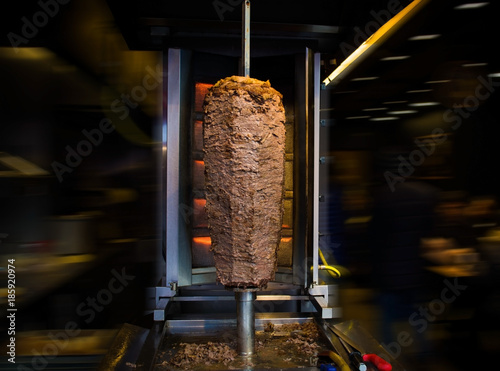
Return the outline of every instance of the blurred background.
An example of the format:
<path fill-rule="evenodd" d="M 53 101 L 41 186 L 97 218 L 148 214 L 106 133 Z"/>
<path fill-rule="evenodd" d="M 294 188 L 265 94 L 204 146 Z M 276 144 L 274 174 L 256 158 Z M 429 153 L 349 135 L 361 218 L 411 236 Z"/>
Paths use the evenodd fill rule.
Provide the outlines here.
<path fill-rule="evenodd" d="M 292 7 L 284 1 L 255 4 L 254 77 L 270 80 L 283 93 L 287 116 L 287 173 L 284 232 L 278 260 L 283 272 L 291 264 L 301 216 L 294 199 L 301 173 L 294 170 L 304 159 L 296 156 L 304 141 L 296 129 L 301 119 L 295 77 L 300 72 L 297 61 L 307 47 L 321 55 L 321 81 L 325 81 L 320 98 L 320 244 L 329 262 L 343 267 L 351 273 L 338 284 L 344 319 L 358 319 L 394 352 L 399 348 L 408 362 L 424 355 L 442 369 L 467 369 L 481 356 L 498 355 L 500 291 L 499 278 L 500 249 L 498 160 L 500 61 L 496 51 L 498 6 L 488 2 L 430 1 L 428 7 L 393 33 L 375 52 L 352 63 L 350 73 L 331 83 L 326 80 L 366 38 L 411 2 L 316 1 Z M 165 51 L 172 47 L 191 51 L 190 95 L 187 112 L 189 149 L 182 152 L 189 170 L 181 185 L 188 197 L 180 213 L 206 232 L 206 222 L 196 208 L 202 205 L 203 172 L 199 137 L 202 97 L 210 85 L 229 74 L 238 74 L 240 11 L 231 6 L 216 8 L 212 2 L 106 1 L 102 0 L 42 1 L 18 1 L 1 14 L 0 81 L 0 267 L 1 339 L 7 341 L 8 259 L 16 259 L 16 354 L 30 356 L 54 338 L 75 340 L 57 350 L 58 355 L 76 356 L 90 369 L 99 362 L 121 325 L 130 323 L 147 328 L 153 324 L 147 289 L 161 283 L 165 268 L 163 233 L 168 222 L 162 219 L 164 163 Z M 212 264 L 205 234 L 190 233 L 190 247 L 202 251 L 192 265 L 202 269 Z M 407 331 L 415 342 L 397 346 L 400 331 Z M 463 352 L 463 358 L 453 359 L 457 351 Z M 68 334 L 77 328 L 79 336 Z"/>
<path fill-rule="evenodd" d="M 63 343 L 56 350 L 60 357 L 80 355 L 76 363 L 93 368 L 106 351 L 118 328 L 125 322 L 143 323 L 146 299 L 145 288 L 156 285 L 163 260 L 160 243 L 159 207 L 158 154 L 161 149 L 161 135 L 154 130 L 160 119 L 163 81 L 161 52 L 130 50 L 105 1 L 47 2 L 24 1 L 2 12 L 2 46 L 0 50 L 0 117 L 0 217 L 2 339 L 8 338 L 7 303 L 7 259 L 15 259 L 17 317 L 16 322 L 17 356 L 33 356 L 33 348 L 48 356 L 53 350 L 42 351 L 52 335 Z M 44 367 L 43 356 L 38 366 Z"/>

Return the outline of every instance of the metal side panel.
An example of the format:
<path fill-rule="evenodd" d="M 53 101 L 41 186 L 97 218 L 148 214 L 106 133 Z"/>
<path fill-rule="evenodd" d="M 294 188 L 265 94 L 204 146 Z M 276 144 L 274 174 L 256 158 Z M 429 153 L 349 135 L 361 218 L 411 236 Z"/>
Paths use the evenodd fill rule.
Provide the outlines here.
<path fill-rule="evenodd" d="M 313 196 L 313 111 L 313 89 L 312 84 L 314 80 L 313 73 L 313 53 L 311 49 L 306 49 L 305 53 L 297 55 L 295 61 L 295 126 L 294 131 L 295 151 L 297 159 L 294 163 L 294 236 L 293 259 L 293 283 L 306 288 L 312 283 L 312 273 L 310 269 L 313 263 L 312 245 L 313 228 L 312 230 L 313 210 L 312 200 Z"/>
<path fill-rule="evenodd" d="M 313 61 L 313 81 L 309 83 L 313 85 L 313 95 L 313 140 L 314 144 L 313 149 L 313 216 L 312 224 L 313 232 L 312 240 L 313 248 L 312 254 L 313 262 L 313 273 L 312 280 L 315 285 L 319 283 L 318 263 L 319 261 L 319 199 L 319 169 L 320 161 L 319 157 L 320 145 L 320 89 L 321 59 L 319 53 L 315 53 Z"/>
<path fill-rule="evenodd" d="M 183 86 L 185 78 L 186 68 L 183 68 L 183 59 L 186 53 L 179 49 L 170 49 L 166 52 L 165 67 L 166 73 L 164 77 L 166 81 L 164 112 L 164 123 L 163 150 L 167 155 L 163 157 L 167 163 L 163 166 L 165 173 L 165 216 L 164 220 L 165 226 L 166 270 L 165 274 L 167 286 L 174 285 L 180 286 L 191 284 L 191 265 L 190 248 L 181 248 L 184 242 L 181 233 L 180 206 L 180 186 L 181 182 L 180 175 L 181 131 L 183 118 L 182 113 L 183 95 L 187 89 Z"/>
<path fill-rule="evenodd" d="M 166 91 L 164 151 L 166 151 L 166 164 L 165 168 L 166 174 L 165 194 L 166 204 L 165 232 L 166 250 L 166 281 L 167 285 L 173 282 L 178 282 L 179 272 L 179 251 L 178 247 L 179 239 L 179 169 L 179 137 L 180 115 L 180 59 L 181 51 L 177 49 L 171 49 L 167 51 L 167 55 L 165 68 L 167 72 L 166 77 Z"/>

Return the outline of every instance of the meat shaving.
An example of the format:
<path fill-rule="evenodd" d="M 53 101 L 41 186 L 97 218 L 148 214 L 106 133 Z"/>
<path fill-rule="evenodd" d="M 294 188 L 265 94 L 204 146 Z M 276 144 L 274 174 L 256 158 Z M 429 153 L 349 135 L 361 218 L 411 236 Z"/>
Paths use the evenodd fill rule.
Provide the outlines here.
<path fill-rule="evenodd" d="M 214 363 L 222 363 L 226 365 L 235 360 L 237 353 L 230 345 L 223 343 L 209 342 L 205 344 L 183 343 L 179 344 L 180 348 L 175 355 L 169 362 L 172 366 L 185 370 L 191 369 L 194 365 L 208 365 Z"/>
<path fill-rule="evenodd" d="M 268 323 L 262 331 L 256 331 L 255 352 L 266 356 L 271 353 L 280 358 L 284 364 L 288 363 L 301 362 L 305 359 L 309 360 L 309 364 L 317 364 L 314 360 L 321 348 L 321 336 L 316 325 L 312 322 L 304 323 L 276 324 Z M 228 370 L 252 367 L 250 360 L 245 360 L 238 356 L 236 349 L 236 342 L 228 342 L 189 343 L 181 342 L 171 348 L 173 356 L 168 360 L 163 361 L 158 365 L 166 367 L 170 370 L 205 370 L 212 369 L 216 365 L 224 365 Z"/>
<path fill-rule="evenodd" d="M 298 352 L 311 356 L 317 354 L 320 348 L 321 347 L 317 344 L 317 340 L 319 336 L 319 333 L 315 324 L 310 322 L 298 325 L 282 325 L 286 326 L 286 330 L 290 331 L 291 336 L 284 343 L 295 346 Z"/>

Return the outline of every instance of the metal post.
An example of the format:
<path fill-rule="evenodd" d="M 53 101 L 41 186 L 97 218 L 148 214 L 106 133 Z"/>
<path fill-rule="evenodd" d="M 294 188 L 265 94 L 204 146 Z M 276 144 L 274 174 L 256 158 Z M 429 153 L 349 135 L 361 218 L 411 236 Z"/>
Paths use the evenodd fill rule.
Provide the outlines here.
<path fill-rule="evenodd" d="M 314 90 L 313 103 L 314 108 L 313 117 L 313 121 L 314 129 L 313 133 L 314 137 L 313 159 L 314 163 L 313 170 L 313 279 L 312 277 L 313 283 L 318 284 L 319 280 L 318 268 L 319 254 L 319 202 L 319 184 L 320 146 L 320 91 L 321 85 L 320 75 L 321 61 L 319 52 L 314 54 L 313 69 L 313 81 L 311 82 Z"/>
<path fill-rule="evenodd" d="M 248 77 L 250 76 L 250 0 L 245 0 L 243 4 L 242 15 L 243 20 L 242 25 L 242 56 L 243 76 Z"/>
<path fill-rule="evenodd" d="M 254 354 L 255 342 L 255 319 L 254 302 L 256 298 L 256 294 L 255 290 L 248 289 L 250 290 L 240 289 L 242 290 L 235 290 L 235 296 L 237 307 L 237 346 L 239 355 L 244 356 L 250 356 Z"/>
<path fill-rule="evenodd" d="M 167 97 L 163 127 L 163 149 L 165 162 L 163 165 L 165 173 L 165 188 L 164 192 L 165 206 L 165 217 L 164 221 L 165 225 L 166 269 L 166 285 L 179 281 L 179 169 L 180 147 L 179 139 L 180 127 L 181 87 L 181 49 L 169 49 L 167 53 L 166 78 Z"/>

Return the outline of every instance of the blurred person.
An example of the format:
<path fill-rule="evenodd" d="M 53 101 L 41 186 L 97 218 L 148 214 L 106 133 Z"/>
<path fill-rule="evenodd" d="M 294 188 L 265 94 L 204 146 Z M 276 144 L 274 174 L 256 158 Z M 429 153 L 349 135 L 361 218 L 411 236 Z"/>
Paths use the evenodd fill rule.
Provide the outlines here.
<path fill-rule="evenodd" d="M 497 226 L 499 221 L 498 218 L 498 205 L 495 197 L 491 196 L 476 196 L 471 198 L 463 210 L 463 215 L 466 223 L 470 231 L 470 239 L 469 246 L 473 246 L 478 244 L 478 238 L 484 236 L 492 226 Z"/>
<path fill-rule="evenodd" d="M 370 217 L 371 202 L 369 192 L 365 185 L 358 184 L 347 187 L 344 193 L 343 201 L 346 215 L 345 228 L 346 259 L 353 278 L 360 284 L 365 285 L 370 279 L 371 258 L 369 253 L 371 246 L 367 242 L 367 235 Z"/>
<path fill-rule="evenodd" d="M 454 192 L 444 192 L 436 209 L 437 215 L 436 236 L 455 240 L 457 247 L 470 247 L 478 245 L 478 238 L 482 237 L 491 227 L 499 224 L 497 202 L 495 198 L 491 196 L 477 196 L 469 197 L 463 192 Z"/>
<path fill-rule="evenodd" d="M 362 219 L 366 214 L 369 202 L 368 192 L 363 182 L 365 181 L 358 166 L 356 154 L 348 151 L 340 155 L 333 153 L 326 169 L 327 174 L 320 190 L 323 199 L 319 204 L 319 220 L 320 246 L 329 263 L 343 266 L 353 273 L 363 271 L 358 267 L 363 266 L 364 242 L 366 235 L 363 223 L 357 222 L 349 223 L 349 219 Z"/>
<path fill-rule="evenodd" d="M 344 185 L 340 180 L 337 160 L 333 159 L 326 169 L 325 179 L 322 183 L 323 202 L 319 202 L 319 218 L 320 248 L 326 259 L 330 265 L 335 264 L 345 265 L 347 263 L 345 247 L 345 234 L 344 223 L 346 218 L 346 214 L 343 201 L 344 195 Z M 319 265 L 324 263 L 319 258 Z"/>
<path fill-rule="evenodd" d="M 450 248 L 467 247 L 474 244 L 474 239 L 472 231 L 472 227 L 467 221 L 464 212 L 467 206 L 467 196 L 465 192 L 455 191 L 448 191 L 441 194 L 439 202 L 436 208 L 436 215 L 435 236 L 439 239 L 449 241 L 443 246 L 434 246 L 434 251 L 437 247 L 442 250 Z"/>
<path fill-rule="evenodd" d="M 421 239 L 432 235 L 434 220 L 434 210 L 438 200 L 439 190 L 424 182 L 407 175 L 411 172 L 402 171 L 404 159 L 408 159 L 410 152 L 408 148 L 382 148 L 377 155 L 376 177 L 378 181 L 373 190 L 373 207 L 369 233 L 373 244 L 373 267 L 374 283 L 378 293 L 381 316 L 381 334 L 384 345 L 398 341 L 397 323 L 408 323 L 410 316 L 416 311 L 424 293 L 425 287 L 423 265 L 420 254 Z M 430 353 L 422 334 L 413 331 L 412 335 L 415 351 L 421 354 Z M 398 179 L 390 184 L 391 179 Z"/>

